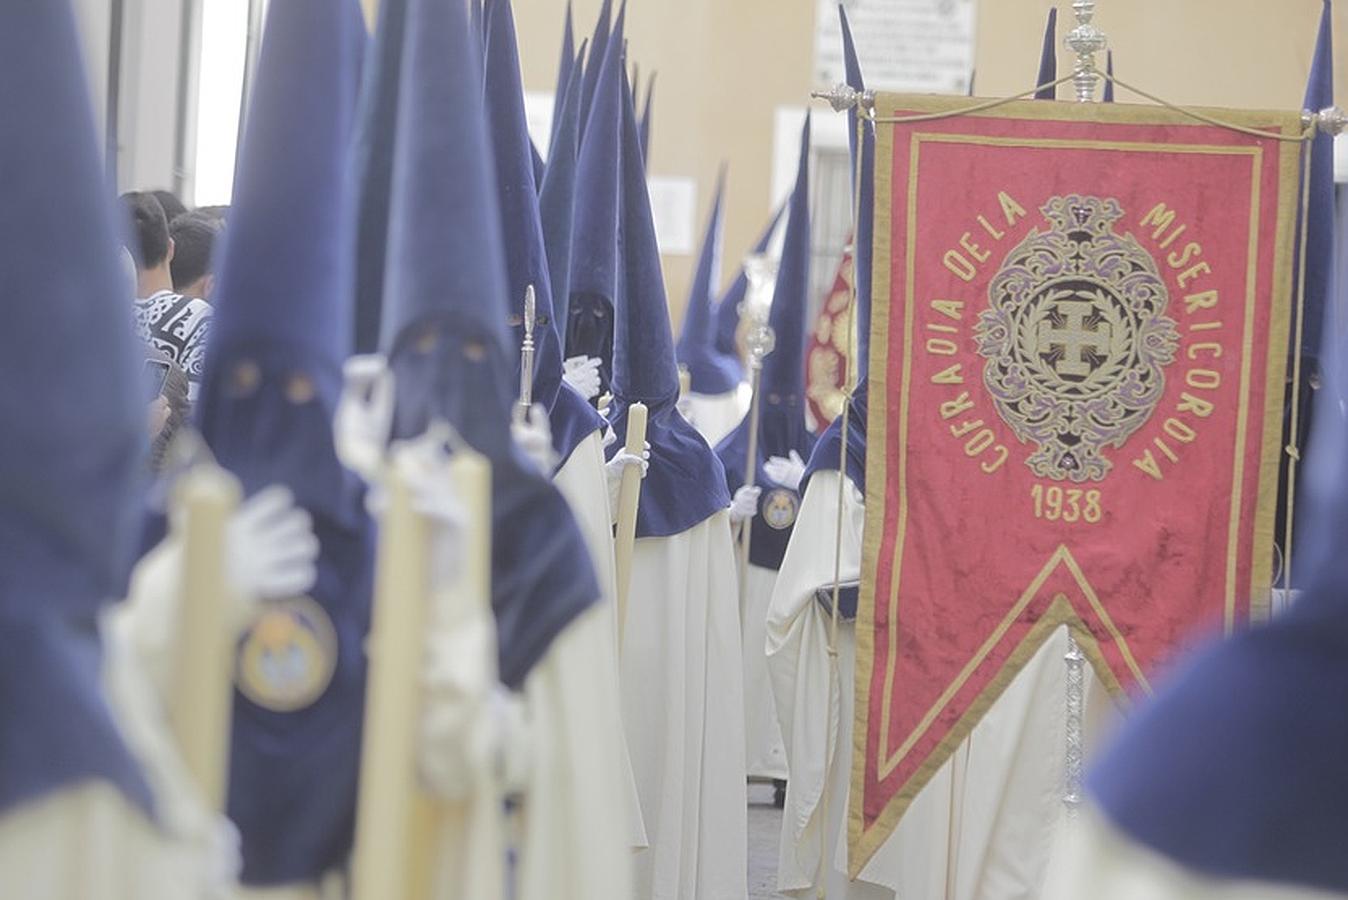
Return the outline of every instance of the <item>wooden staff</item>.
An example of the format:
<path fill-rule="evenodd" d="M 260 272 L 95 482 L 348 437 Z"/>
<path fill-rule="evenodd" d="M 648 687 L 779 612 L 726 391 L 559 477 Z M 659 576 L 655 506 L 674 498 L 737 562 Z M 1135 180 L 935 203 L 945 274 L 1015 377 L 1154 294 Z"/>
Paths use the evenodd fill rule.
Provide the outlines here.
<path fill-rule="evenodd" d="M 169 700 L 170 719 L 184 762 L 211 809 L 222 813 L 225 807 L 233 697 L 232 674 L 236 637 L 231 628 L 238 602 L 226 573 L 226 533 L 229 521 L 240 502 L 241 491 L 237 480 L 215 465 L 203 464 L 186 474 L 181 492 L 184 552 L 180 604 L 180 621 L 174 679 Z"/>
<path fill-rule="evenodd" d="M 474 771 L 473 783 L 463 804 L 438 804 L 434 817 L 424 802 L 417 817 L 424 824 L 416 829 L 413 850 L 416 871 L 430 875 L 437 869 L 463 873 L 455 886 L 456 895 L 471 900 L 502 900 L 506 895 L 506 822 L 503 791 L 495 770 Z M 443 604 L 442 614 L 451 625 L 491 616 L 491 466 L 487 459 L 469 449 L 458 450 L 450 464 L 450 475 L 467 516 L 468 527 L 464 535 L 463 564 L 457 583 L 436 601 Z M 416 884 L 413 898 L 429 898 L 432 893 Z M 497 671 L 494 648 L 489 662 L 494 683 Z"/>
<path fill-rule="evenodd" d="M 418 737 L 422 705 L 421 676 L 432 602 L 443 602 L 451 624 L 473 615 L 490 614 L 490 466 L 484 457 L 465 449 L 456 453 L 448 468 L 467 514 L 464 562 L 458 581 L 438 600 L 431 598 L 429 524 L 414 510 L 403 463 L 396 456 L 385 481 L 389 500 L 381 525 L 370 645 L 363 747 L 351 889 L 354 900 L 427 900 L 436 895 L 437 877 L 450 866 L 442 854 L 448 846 L 460 850 L 454 866 L 472 875 L 473 881 L 465 885 L 461 896 L 497 900 L 505 895 L 504 856 L 499 797 L 493 796 L 472 815 L 431 798 L 420 787 L 418 772 Z"/>
<path fill-rule="evenodd" d="M 352 865 L 352 897 L 357 900 L 413 897 L 413 849 L 433 842 L 433 838 L 414 834 L 414 818 L 418 805 L 417 748 L 424 636 L 429 618 L 430 580 L 429 530 L 425 519 L 415 511 L 403 464 L 395 457 L 382 482 L 388 503 L 380 524 L 371 630 L 369 637 L 369 660 L 356 831 Z"/>
<path fill-rule="evenodd" d="M 629 597 L 642 474 L 640 467 L 630 466 L 624 469 L 620 487 L 615 544 L 619 638 L 619 647 L 624 631 Z M 640 402 L 631 404 L 628 411 L 625 451 L 639 458 L 644 457 L 648 415 L 647 407 Z"/>

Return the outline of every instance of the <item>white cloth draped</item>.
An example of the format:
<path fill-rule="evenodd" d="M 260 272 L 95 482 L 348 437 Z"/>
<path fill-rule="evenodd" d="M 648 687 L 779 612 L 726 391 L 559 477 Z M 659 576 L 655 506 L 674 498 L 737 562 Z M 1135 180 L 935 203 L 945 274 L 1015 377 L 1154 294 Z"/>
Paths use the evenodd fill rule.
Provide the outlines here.
<path fill-rule="evenodd" d="M 236 860 L 228 826 L 205 807 L 178 754 L 164 715 L 163 699 L 171 672 L 176 620 L 175 585 L 181 556 L 176 546 L 168 541 L 137 566 L 128 600 L 107 611 L 101 624 L 104 637 L 103 689 L 129 749 L 141 766 L 155 798 L 158 821 L 153 823 L 112 785 L 101 782 L 77 783 L 0 817 L 0 897 L 34 900 L 162 900 L 227 897 Z"/>
<path fill-rule="evenodd" d="M 1213 879 L 1193 872 L 1126 837 L 1095 810 L 1088 809 L 1062 834 L 1053 872 L 1043 894 L 1043 900 L 1077 900 L 1086 896 L 1093 900 L 1330 900 L 1348 895 L 1273 884 Z"/>
<path fill-rule="evenodd" d="M 633 576 L 621 662 L 624 719 L 650 848 L 636 855 L 636 899 L 641 900 L 743 900 L 747 892 L 747 809 L 740 625 L 736 600 L 736 579 L 728 514 L 722 512 L 674 537 L 638 539 L 634 553 Z"/>
<path fill-rule="evenodd" d="M 588 545 L 604 598 L 600 613 L 606 621 L 610 639 L 606 652 L 615 676 L 618 670 L 618 631 L 616 593 L 616 569 L 613 530 L 610 513 L 604 451 L 601 432 L 594 432 L 574 449 L 570 457 L 555 476 L 554 483 L 568 502 Z M 627 813 L 629 845 L 635 848 L 645 848 L 648 844 L 625 733 L 620 726 L 617 731 L 619 759 L 614 770 L 623 788 Z"/>
<path fill-rule="evenodd" d="M 1001 900 L 1038 897 L 1049 867 L 1054 837 L 1064 817 L 1061 803 L 1066 749 L 1065 654 L 1068 644 L 1066 629 L 1058 629 L 1024 668 L 968 738 L 923 789 L 894 832 L 865 866 L 857 883 L 847 882 L 846 811 L 852 764 L 855 632 L 851 624 L 839 628 L 838 673 L 832 673 L 828 657 L 829 613 L 815 598 L 815 589 L 833 584 L 839 484 L 837 472 L 820 472 L 810 481 L 778 581 L 768 620 L 767 654 L 790 764 L 779 868 L 779 891 L 802 897 L 813 891 L 820 875 L 821 827 L 827 809 L 828 866 L 822 877 L 830 900 L 945 898 L 952 900 Z M 848 479 L 843 492 L 842 579 L 859 578 L 865 514 L 861 495 Z M 1088 705 L 1097 705 L 1106 698 L 1087 669 Z"/>
<path fill-rule="evenodd" d="M 707 395 L 690 392 L 687 396 L 689 420 L 712 448 L 740 424 L 749 409 L 751 397 L 747 384 L 741 384 L 734 390 L 720 395 Z"/>
<path fill-rule="evenodd" d="M 778 719 L 765 653 L 767 618 L 777 571 L 750 565 L 746 574 L 744 595 L 741 599 L 741 613 L 747 773 L 750 778 L 786 779 L 788 774 L 786 752 Z"/>
<path fill-rule="evenodd" d="M 521 838 L 517 879 L 519 900 L 629 900 L 633 896 L 628 784 L 621 774 L 621 721 L 615 660 L 612 655 L 611 615 L 603 604 L 583 614 L 560 634 L 527 679 L 524 691 L 532 748 L 528 783 L 519 813 Z"/>

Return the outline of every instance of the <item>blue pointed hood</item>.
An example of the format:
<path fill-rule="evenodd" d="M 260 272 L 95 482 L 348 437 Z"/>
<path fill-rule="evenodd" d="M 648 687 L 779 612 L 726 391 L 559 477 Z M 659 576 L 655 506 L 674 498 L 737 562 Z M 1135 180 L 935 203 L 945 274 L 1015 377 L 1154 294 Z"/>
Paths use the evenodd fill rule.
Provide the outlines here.
<path fill-rule="evenodd" d="M 1329 407 L 1322 410 L 1314 384 L 1328 377 L 1323 369 L 1346 364 L 1341 348 L 1323 340 L 1328 317 L 1333 307 L 1336 217 L 1334 170 L 1334 138 L 1318 132 L 1309 148 L 1310 162 L 1304 249 L 1298 233 L 1294 262 L 1299 272 L 1304 260 L 1303 326 L 1300 346 L 1289 349 L 1283 428 L 1284 442 L 1304 449 L 1321 430 L 1337 428 L 1343 414 L 1336 407 L 1342 393 L 1324 398 Z M 1313 112 L 1334 106 L 1332 4 L 1325 0 L 1303 107 Z M 1274 526 L 1275 541 L 1281 550 L 1285 541 L 1291 457 L 1281 453 L 1278 500 Z M 1314 501 L 1312 492 L 1304 489 L 1309 467 L 1303 464 L 1297 471 L 1296 495 L 1301 498 L 1295 510 L 1302 515 Z M 1319 536 L 1297 523 L 1294 539 L 1293 555 L 1301 555 L 1303 546 L 1311 547 Z M 1299 384 L 1292 384 L 1295 373 L 1292 356 L 1298 352 L 1303 353 Z M 1292 433 L 1293 391 L 1297 391 L 1299 407 L 1296 435 Z"/>
<path fill-rule="evenodd" d="M 357 73 L 363 73 L 366 58 L 371 43 L 370 30 L 362 5 L 361 0 L 345 0 L 345 13 L 352 21 L 351 30 L 358 35 L 355 51 L 356 55 L 354 65 Z"/>
<path fill-rule="evenodd" d="M 647 439 L 651 446 L 651 464 L 648 476 L 643 480 L 637 526 L 638 538 L 675 536 L 692 528 L 730 504 L 718 461 L 703 439 L 676 409 L 680 388 L 660 258 L 639 142 L 639 131 L 630 91 L 622 72 L 622 140 L 621 163 L 622 189 L 621 224 L 623 253 L 617 304 L 613 377 L 613 423 L 616 433 L 625 434 L 628 411 L 633 402 L 643 402 L 648 408 Z M 609 451 L 615 454 L 621 447 L 616 443 Z"/>
<path fill-rule="evenodd" d="M 341 367 L 352 345 L 350 151 L 359 81 L 358 63 L 365 27 L 346 16 L 332 16 L 327 0 L 289 0 L 270 9 L 240 154 L 229 227 L 223 239 L 217 278 L 218 303 L 196 416 L 200 429 L 221 462 L 241 479 L 248 493 L 277 482 L 289 485 L 302 505 L 353 525 L 365 519 L 358 483 L 337 461 L 330 428 L 342 384 Z M 293 399 L 288 393 L 297 376 L 309 381 Z"/>
<path fill-rule="evenodd" d="M 1177 666 L 1139 708 L 1088 776 L 1088 790 L 1104 814 L 1126 837 L 1186 869 L 1208 877 L 1314 889 L 1336 896 L 1348 894 L 1348 817 L 1348 769 L 1343 765 L 1348 729 L 1342 701 L 1348 690 L 1348 557 L 1343 552 L 1343 536 L 1348 527 L 1348 437 L 1336 413 L 1330 426 L 1318 432 L 1307 474 L 1313 475 L 1302 531 L 1313 536 L 1310 546 L 1298 549 L 1298 585 L 1303 593 L 1286 612 L 1229 640 L 1210 642 Z M 1335 399 L 1348 387 L 1348 370 L 1334 364 L 1327 370 L 1336 382 L 1321 393 Z"/>
<path fill-rule="evenodd" d="M 407 0 L 381 0 L 373 44 L 364 70 L 354 143 L 352 177 L 354 184 L 356 230 L 354 320 L 354 352 L 364 354 L 378 350 L 380 324 L 382 315 L 390 194 L 400 76 L 403 54 Z"/>
<path fill-rule="evenodd" d="M 365 509 L 363 484 L 338 461 L 331 427 L 342 385 L 341 366 L 351 347 L 353 220 L 351 154 L 365 25 L 331 13 L 331 0 L 288 0 L 270 4 L 239 160 L 229 226 L 224 238 L 217 278 L 219 299 L 197 415 L 200 430 L 221 464 L 236 475 L 249 495 L 277 483 L 288 488 L 311 517 L 320 549 L 305 622 L 333 637 L 322 653 L 333 671 L 322 691 L 297 707 L 269 705 L 253 693 L 236 692 L 227 812 L 240 831 L 244 883 L 269 887 L 313 879 L 341 864 L 351 850 L 366 667 L 363 643 L 368 630 L 373 579 L 374 529 Z M 244 648 L 269 641 L 260 630 L 244 636 Z M 302 818 L 288 814 L 297 807 L 307 810 Z"/>
<path fill-rule="evenodd" d="M 864 496 L 866 488 L 866 449 L 868 406 L 868 377 L 859 381 L 853 391 L 849 406 L 845 473 Z M 799 490 L 803 496 L 812 477 L 820 471 L 838 471 L 842 458 L 842 417 L 840 414 L 820 435 L 807 462 L 806 473 Z"/>
<path fill-rule="evenodd" d="M 868 127 L 861 149 L 861 207 L 858 217 L 858 232 L 854 240 L 854 274 L 858 307 L 856 320 L 858 355 L 856 362 L 856 384 L 849 407 L 846 436 L 842 431 L 843 417 L 838 415 L 821 434 L 807 462 L 806 474 L 800 489 L 803 494 L 814 474 L 821 471 L 838 471 L 843 462 L 843 443 L 846 443 L 845 473 L 864 494 L 865 487 L 865 459 L 867 431 L 867 411 L 874 210 L 874 131 Z M 859 91 L 865 88 L 845 9 L 839 4 L 848 84 Z M 854 118 L 850 130 L 854 178 L 858 163 Z"/>
<path fill-rule="evenodd" d="M 565 330 L 565 356 L 570 357 L 581 355 L 600 358 L 601 391 L 607 391 L 611 380 L 614 305 L 618 265 L 619 151 L 623 65 L 621 54 L 625 8 L 620 10 L 601 65 L 595 44 L 591 44 L 590 62 L 586 70 L 599 72 L 592 110 L 582 139 L 576 180 L 570 281 Z"/>
<path fill-rule="evenodd" d="M 118 250 L 120 233 L 100 158 L 75 21 L 66 0 L 0 5 L 0 114 L 6 126 L 0 137 L 0 168 L 8 179 L 6 202 L 0 208 L 0 283 L 5 319 L 0 345 L 12 373 L 42 373 L 35 379 L 13 377 L 0 399 L 0 621 L 0 814 L 70 785 L 94 779 L 112 783 L 133 803 L 149 810 L 150 793 L 122 739 L 101 693 L 98 613 L 125 592 L 133 557 L 145 453 L 145 394 L 139 374 L 145 352 L 132 335 L 131 298 Z"/>
<path fill-rule="evenodd" d="M 493 464 L 492 602 L 497 625 L 500 679 L 516 690 L 555 636 L 601 595 L 583 539 L 564 500 L 548 480 L 525 459 L 510 437 L 510 419 L 517 380 L 506 325 L 509 307 L 500 215 L 492 186 L 496 183 L 467 15 L 463 5 L 442 0 L 410 0 L 407 50 L 398 120 L 389 242 L 385 346 L 396 385 L 394 438 L 419 437 L 433 422 L 444 421 Z"/>
<path fill-rule="evenodd" d="M 716 329 L 715 348 L 723 355 L 740 363 L 740 381 L 744 380 L 743 367 L 736 337 L 740 321 L 739 308 L 746 298 L 750 284 L 746 271 L 742 263 L 735 279 L 719 303 L 716 310 Z M 748 255 L 762 255 L 766 252 L 787 209 L 787 204 L 783 203 L 776 211 Z"/>
<path fill-rule="evenodd" d="M 1057 80 L 1057 56 L 1056 52 L 1057 42 L 1056 36 L 1057 8 L 1053 7 L 1049 10 L 1044 36 L 1040 62 L 1036 84 L 1041 89 L 1036 92 L 1035 99 L 1040 100 L 1054 100 L 1056 96 L 1056 88 L 1045 88 L 1041 87 Z"/>
<path fill-rule="evenodd" d="M 763 362 L 762 386 L 769 405 L 783 409 L 794 407 L 802 424 L 805 416 L 804 399 L 805 378 L 804 367 L 810 283 L 810 193 L 809 160 L 811 132 L 811 117 L 807 115 L 801 138 L 797 178 L 788 206 L 787 228 L 769 316 L 769 323 L 775 333 L 775 348 Z"/>
<path fill-rule="evenodd" d="M 874 126 L 867 122 L 861 148 L 856 147 L 856 113 L 854 109 L 849 114 L 849 139 L 853 176 L 855 180 L 858 165 L 861 173 L 860 207 L 857 213 L 857 232 L 853 237 L 854 278 L 857 308 L 854 323 L 856 331 L 857 359 L 849 362 L 856 367 L 856 381 L 865 378 L 869 370 L 875 190 L 875 139 Z M 839 10 L 844 47 L 847 85 L 863 93 L 866 89 L 845 8 L 840 3 Z"/>
<path fill-rule="evenodd" d="M 676 349 L 679 363 L 688 370 L 691 378 L 691 390 L 695 393 L 708 396 L 725 394 L 737 389 L 742 377 L 742 367 L 738 358 L 725 355 L 715 347 L 716 317 L 716 299 L 720 283 L 723 236 L 723 212 L 725 171 L 723 167 L 718 183 L 697 268 L 692 282 L 682 329 Z"/>
<path fill-rule="evenodd" d="M 1106 57 L 1106 72 L 1107 76 L 1103 94 L 1103 102 L 1108 103 L 1115 103 L 1115 85 L 1113 81 L 1114 70 L 1113 51 L 1109 50 Z"/>
<path fill-rule="evenodd" d="M 563 108 L 570 85 L 574 66 L 576 65 L 576 53 L 572 1 L 568 0 L 566 8 L 562 46 L 555 89 L 552 121 L 552 134 L 554 139 L 563 115 Z"/>
<path fill-rule="evenodd" d="M 583 42 L 563 99 L 561 117 L 556 124 L 539 198 L 540 210 L 552 292 L 555 324 L 564 347 L 568 316 L 571 276 L 573 229 L 579 148 L 579 112 L 582 66 L 588 44 Z"/>
<path fill-rule="evenodd" d="M 789 218 L 769 318 L 775 337 L 775 347 L 764 361 L 761 379 L 755 483 L 763 487 L 759 510 L 750 539 L 750 561 L 759 567 L 777 569 L 781 564 L 800 503 L 797 491 L 772 481 L 762 467 L 771 456 L 788 456 L 792 450 L 808 461 L 816 440 L 805 424 L 805 363 L 810 263 L 809 165 L 811 120 L 807 115 L 801 138 L 797 180 L 788 204 Z M 716 452 L 725 468 L 728 488 L 732 493 L 747 482 L 748 453 L 752 424 L 748 414 L 737 427 L 718 444 Z"/>
<path fill-rule="evenodd" d="M 470 30 L 477 39 L 480 48 L 485 34 L 486 22 L 488 13 L 485 9 L 485 0 L 470 0 Z"/>
<path fill-rule="evenodd" d="M 1307 218 L 1305 258 L 1304 328 L 1301 348 L 1303 353 L 1316 359 L 1322 358 L 1322 333 L 1330 295 L 1333 270 L 1333 241 L 1335 222 L 1334 137 L 1318 132 L 1311 149 L 1310 196 Z M 1315 112 L 1334 106 L 1333 19 L 1331 1 L 1325 0 L 1303 108 Z"/>
<path fill-rule="evenodd" d="M 604 0 L 589 43 L 590 48 L 589 61 L 584 70 L 581 104 L 582 144 L 588 135 L 589 122 L 601 81 L 604 77 L 602 70 L 609 53 L 611 39 L 620 55 L 622 42 L 621 29 L 611 28 L 612 12 L 612 0 Z"/>
<path fill-rule="evenodd" d="M 496 162 L 496 196 L 501 210 L 512 337 L 517 369 L 521 362 L 519 349 L 524 339 L 525 292 L 532 286 L 535 296 L 533 400 L 549 409 L 554 443 L 563 463 L 582 440 L 605 426 L 597 412 L 569 391 L 563 399 L 562 349 L 555 323 L 551 284 L 529 138 L 511 0 L 494 0 L 488 28 L 486 80 L 486 105 L 489 131 Z"/>
<path fill-rule="evenodd" d="M 652 129 L 653 101 L 657 73 L 652 73 L 648 83 L 648 87 L 645 95 L 644 106 L 640 121 L 640 145 L 643 159 L 648 170 L 649 168 Z"/>
<path fill-rule="evenodd" d="M 1348 568 L 1341 540 L 1348 522 L 1348 446 L 1337 403 L 1348 388 L 1348 369 L 1332 347 L 1325 374 L 1334 381 L 1319 399 L 1330 404 L 1298 486 L 1308 503 L 1299 507 L 1297 567 L 1302 595 L 1286 613 L 1229 641 L 1213 644 L 1193 655 L 1132 720 L 1089 777 L 1089 790 L 1112 823 L 1132 840 L 1193 871 L 1215 877 L 1348 893 L 1348 817 L 1348 771 L 1344 766 L 1348 721 L 1341 708 L 1348 689 Z M 1311 312 L 1313 297 L 1324 303 L 1333 293 L 1334 227 L 1332 140 L 1319 136 L 1313 145 L 1306 259 L 1306 327 L 1321 323 Z M 1313 111 L 1332 105 L 1332 7 L 1325 2 L 1305 106 Z M 1302 384 L 1304 411 L 1317 409 Z M 1320 350 L 1318 343 L 1302 343 L 1307 354 Z"/>

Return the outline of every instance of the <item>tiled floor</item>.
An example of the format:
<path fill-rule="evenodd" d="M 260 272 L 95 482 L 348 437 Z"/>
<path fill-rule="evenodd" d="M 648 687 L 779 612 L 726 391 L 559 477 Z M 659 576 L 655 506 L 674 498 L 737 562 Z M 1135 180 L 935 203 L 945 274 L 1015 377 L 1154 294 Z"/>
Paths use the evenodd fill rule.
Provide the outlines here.
<path fill-rule="evenodd" d="M 776 900 L 782 896 L 775 893 L 776 871 L 782 812 L 772 805 L 773 790 L 770 785 L 750 784 L 749 789 L 748 823 L 749 827 L 748 846 L 749 851 L 748 870 L 749 900 Z"/>

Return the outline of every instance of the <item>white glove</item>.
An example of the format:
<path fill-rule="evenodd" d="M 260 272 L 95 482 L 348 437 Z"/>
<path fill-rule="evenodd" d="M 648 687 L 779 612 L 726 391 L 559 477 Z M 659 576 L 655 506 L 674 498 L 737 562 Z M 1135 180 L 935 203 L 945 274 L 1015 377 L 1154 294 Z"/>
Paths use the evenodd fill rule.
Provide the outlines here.
<path fill-rule="evenodd" d="M 492 695 L 497 686 L 495 674 L 497 648 L 494 623 L 488 613 L 449 625 L 443 623 L 431 629 L 427 642 L 423 681 L 423 710 L 419 725 L 419 768 L 429 787 L 444 800 L 464 799 L 484 772 L 493 771 L 497 749 L 497 739 L 492 708 Z"/>
<path fill-rule="evenodd" d="M 599 369 L 602 361 L 596 357 L 577 356 L 565 360 L 563 364 L 564 368 L 563 375 L 564 380 L 586 400 L 592 400 L 598 395 L 601 385 Z"/>
<path fill-rule="evenodd" d="M 453 585 L 461 570 L 467 515 L 450 474 L 449 466 L 451 459 L 449 448 L 440 431 L 433 428 L 420 438 L 402 445 L 406 473 L 414 510 L 429 521 L 431 528 L 431 585 L 433 590 L 440 590 Z M 382 494 L 373 502 L 382 503 Z"/>
<path fill-rule="evenodd" d="M 214 900 L 229 900 L 237 896 L 238 882 L 242 869 L 241 837 L 236 827 L 227 817 L 221 815 L 216 817 L 210 837 L 210 845 L 207 851 L 205 896 Z"/>
<path fill-rule="evenodd" d="M 793 491 L 798 491 L 805 474 L 806 466 L 804 461 L 795 450 L 791 450 L 788 457 L 772 456 L 764 463 L 764 470 L 768 477 L 778 484 Z"/>
<path fill-rule="evenodd" d="M 394 378 L 383 357 L 378 355 L 363 355 L 350 358 L 343 366 L 345 381 L 334 419 L 334 437 L 339 458 L 345 466 L 372 484 L 376 479 L 391 431 L 395 396 Z"/>
<path fill-rule="evenodd" d="M 301 595 L 312 589 L 317 577 L 316 563 L 320 548 L 309 513 L 296 506 L 290 490 L 274 484 L 244 502 L 228 522 L 226 533 L 226 561 L 227 573 L 235 590 L 242 596 L 250 607 L 258 601 L 277 600 Z"/>
<path fill-rule="evenodd" d="M 623 476 L 628 467 L 640 466 L 642 480 L 648 475 L 651 455 L 649 442 L 645 442 L 643 452 L 640 456 L 630 453 L 624 448 L 606 463 L 606 479 L 611 519 L 616 521 L 618 510 L 619 497 Z"/>
<path fill-rule="evenodd" d="M 752 487 L 746 485 L 739 488 L 735 494 L 730 507 L 730 518 L 732 524 L 739 524 L 754 517 L 757 513 L 759 500 L 761 493 L 761 488 L 756 486 Z"/>
<path fill-rule="evenodd" d="M 548 414 L 545 408 L 539 404 L 535 404 L 526 415 L 517 407 L 512 423 L 512 435 L 516 443 L 545 476 L 551 478 L 558 461 L 553 445 Z"/>

